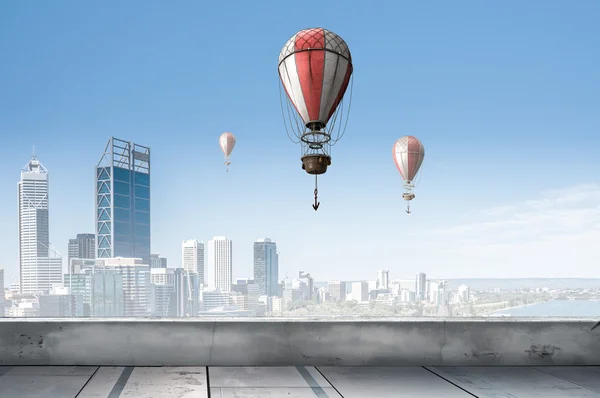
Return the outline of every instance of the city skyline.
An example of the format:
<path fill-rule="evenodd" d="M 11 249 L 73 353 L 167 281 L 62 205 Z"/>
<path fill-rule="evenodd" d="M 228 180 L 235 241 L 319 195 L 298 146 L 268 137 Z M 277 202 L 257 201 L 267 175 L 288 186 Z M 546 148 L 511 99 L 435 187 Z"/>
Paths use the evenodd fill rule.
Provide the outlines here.
<path fill-rule="evenodd" d="M 527 209 L 534 209 L 539 208 L 554 213 L 559 220 L 569 218 L 568 224 L 589 224 L 591 220 L 586 218 L 595 214 L 594 208 L 588 209 L 573 209 L 573 205 L 593 203 L 600 198 L 600 187 L 593 184 L 577 186 L 569 193 L 556 190 L 546 192 L 546 196 L 554 196 L 553 199 L 546 198 L 524 202 L 523 206 Z M 470 224 L 445 230 L 441 229 L 431 232 L 439 235 L 476 233 L 483 228 L 489 231 L 506 226 L 500 223 L 493 222 L 486 225 Z M 483 214 L 489 217 L 506 214 L 519 209 L 518 204 L 510 206 L 502 206 L 482 211 Z M 248 273 L 238 272 L 234 265 L 232 278 L 241 277 L 246 277 L 254 273 L 253 263 Z M 523 226 L 527 223 L 537 222 L 534 217 L 527 218 L 521 217 L 525 219 L 516 224 Z M 171 261 L 175 263 L 174 267 L 182 267 L 182 262 L 176 258 Z M 331 278 L 316 278 L 322 281 L 341 279 L 337 275 Z M 63 270 L 67 270 L 68 260 L 66 255 L 63 259 Z M 548 221 L 548 217 L 539 214 L 540 222 Z M 457 279 L 462 278 L 450 276 L 442 276 L 440 279 Z M 53 249 L 56 253 L 68 253 L 68 245 L 67 249 L 62 251 Z M 9 280 L 4 280 L 7 285 L 14 281 L 14 276 Z M 579 217 L 574 219 L 569 212 L 575 213 Z M 357 278 L 344 278 L 349 281 L 363 279 Z M 562 205 L 568 207 L 565 209 L 556 208 Z M 8 269 L 7 275 L 11 275 L 12 270 Z M 285 270 L 289 272 L 295 272 L 298 270 Z M 472 277 L 468 274 L 461 277 Z M 535 212 L 531 212 L 528 216 L 532 216 Z M 496 248 L 488 243 L 488 247 Z M 400 274 L 408 274 L 400 270 Z M 535 223 L 529 227 L 536 227 Z M 502 249 L 502 244 L 497 247 Z M 498 233 L 504 233 L 500 229 Z M 76 235 L 88 235 L 84 233 Z M 70 238 L 69 243 L 74 239 Z"/>
<path fill-rule="evenodd" d="M 118 16 L 99 7 L 91 13 L 88 5 L 75 4 L 67 9 L 49 3 L 33 8 L 16 3 L 0 15 L 0 35 L 19 39 L 0 42 L 0 50 L 11 62 L 0 64 L 0 129 L 7 138 L 0 157 L 0 207 L 6 210 L 0 220 L 0 248 L 7 286 L 17 276 L 19 263 L 15 184 L 33 143 L 52 176 L 50 240 L 66 259 L 69 240 L 79 233 L 94 232 L 95 166 L 108 137 L 115 136 L 152 147 L 152 251 L 168 258 L 172 266 L 179 266 L 181 240 L 226 235 L 233 241 L 233 276 L 252 276 L 254 239 L 266 235 L 278 243 L 281 276 L 306 269 L 318 280 L 342 279 L 349 280 L 371 279 L 376 269 L 388 269 L 392 275 L 411 276 L 422 269 L 441 278 L 480 277 L 599 277 L 600 254 L 595 248 L 600 236 L 600 187 L 597 175 L 600 115 L 597 39 L 600 28 L 594 19 L 600 5 L 587 2 L 561 6 L 473 4 L 458 12 L 454 5 L 442 3 L 432 11 L 427 5 L 388 3 L 373 7 L 321 5 L 322 18 L 312 10 L 290 5 L 241 4 L 234 14 L 219 4 L 214 10 L 190 3 L 183 18 L 180 9 L 164 3 L 151 8 L 123 3 Z M 345 135 L 332 151 L 332 166 L 319 182 L 319 212 L 311 210 L 314 183 L 301 169 L 299 149 L 290 143 L 281 119 L 276 58 L 285 42 L 299 29 L 322 25 L 342 36 L 352 51 L 355 73 L 350 117 Z M 410 217 L 404 213 L 401 180 L 390 156 L 393 143 L 403 135 L 417 135 L 425 146 L 426 154 Z M 217 137 L 228 130 L 238 139 L 226 174 Z M 259 46 L 237 44 L 249 31 L 262 41 Z M 366 23 L 358 30 L 352 17 L 360 9 Z M 557 161 L 570 153 L 569 167 L 557 167 Z M 254 13 L 271 21 L 256 27 Z M 206 54 L 218 55 L 223 61 L 206 63 Z M 218 42 L 206 39 L 216 32 L 222 33 Z M 228 27 L 223 26 L 223 15 L 229 15 Z M 243 66 L 227 59 L 245 59 Z"/>

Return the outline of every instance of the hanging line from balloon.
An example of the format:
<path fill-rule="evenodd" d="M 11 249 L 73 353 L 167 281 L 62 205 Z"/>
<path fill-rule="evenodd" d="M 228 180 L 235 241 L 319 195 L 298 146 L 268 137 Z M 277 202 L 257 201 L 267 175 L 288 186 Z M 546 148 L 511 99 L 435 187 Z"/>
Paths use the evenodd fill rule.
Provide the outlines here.
<path fill-rule="evenodd" d="M 320 206 L 320 202 L 318 202 L 318 175 L 315 175 L 315 182 L 314 199 L 314 203 L 312 206 L 315 211 L 317 211 L 319 206 Z"/>

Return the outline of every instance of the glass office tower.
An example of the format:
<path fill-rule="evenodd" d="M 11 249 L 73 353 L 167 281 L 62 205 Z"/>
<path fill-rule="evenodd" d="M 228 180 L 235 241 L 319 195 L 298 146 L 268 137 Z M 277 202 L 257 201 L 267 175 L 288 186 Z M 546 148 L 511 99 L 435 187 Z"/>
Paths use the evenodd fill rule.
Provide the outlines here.
<path fill-rule="evenodd" d="M 150 148 L 111 137 L 107 144 L 103 155 L 96 169 L 96 238 L 97 258 L 110 258 L 114 257 L 141 258 L 144 264 L 150 264 L 151 243 L 150 228 Z"/>
<path fill-rule="evenodd" d="M 279 296 L 278 263 L 278 257 L 276 243 L 267 237 L 262 239 L 258 239 L 254 244 L 254 281 L 259 286 L 259 295 L 275 296 Z"/>

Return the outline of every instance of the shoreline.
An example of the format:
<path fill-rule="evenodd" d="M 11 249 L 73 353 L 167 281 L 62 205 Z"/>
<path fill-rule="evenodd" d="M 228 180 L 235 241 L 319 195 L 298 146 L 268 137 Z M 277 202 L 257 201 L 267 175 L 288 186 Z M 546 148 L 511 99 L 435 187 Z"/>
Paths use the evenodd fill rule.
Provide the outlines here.
<path fill-rule="evenodd" d="M 551 300 L 541 301 L 536 303 L 532 303 L 516 306 L 510 307 L 506 307 L 502 309 L 496 310 L 492 312 L 480 315 L 481 316 L 487 316 L 485 317 L 494 316 L 511 316 L 511 314 L 502 314 L 502 312 L 529 307 L 534 305 L 546 303 L 552 301 L 554 301 L 554 299 L 549 299 Z"/>

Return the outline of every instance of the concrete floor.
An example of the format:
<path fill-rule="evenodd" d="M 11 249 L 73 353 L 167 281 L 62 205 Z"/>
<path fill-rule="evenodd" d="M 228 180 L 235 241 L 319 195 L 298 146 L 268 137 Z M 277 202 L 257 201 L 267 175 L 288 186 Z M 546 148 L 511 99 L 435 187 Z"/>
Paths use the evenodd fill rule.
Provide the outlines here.
<path fill-rule="evenodd" d="M 0 398 L 106 398 L 129 397 L 168 398 L 199 397 L 224 398 L 269 397 L 307 398 L 312 397 L 376 398 L 393 397 L 440 397 L 449 398 L 458 397 L 531 398 L 600 397 L 600 367 L 463 367 L 445 368 L 407 367 L 391 368 L 369 367 L 312 367 L 306 366 L 286 367 L 153 367 L 40 366 L 36 367 L 23 366 L 13 367 L 0 365 Z"/>

